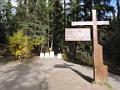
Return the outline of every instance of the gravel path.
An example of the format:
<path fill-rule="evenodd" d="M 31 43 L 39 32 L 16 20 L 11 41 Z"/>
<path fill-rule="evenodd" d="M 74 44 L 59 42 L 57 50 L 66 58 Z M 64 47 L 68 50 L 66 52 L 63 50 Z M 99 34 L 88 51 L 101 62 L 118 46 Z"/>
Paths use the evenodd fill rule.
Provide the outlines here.
<path fill-rule="evenodd" d="M 0 90 L 108 90 L 112 89 L 106 86 L 94 84 L 90 83 L 92 82 L 92 69 L 79 65 L 71 63 L 66 62 L 62 60 L 51 59 L 43 60 L 39 60 L 38 58 L 38 60 L 28 64 L 22 63 L 16 62 L 18 63 L 13 63 L 4 65 L 0 65 Z M 117 76 L 110 74 L 109 82 L 111 86 L 115 89 L 112 90 L 119 90 L 120 84 L 120 80 L 119 76 Z M 116 85 L 113 85 L 114 84 Z"/>

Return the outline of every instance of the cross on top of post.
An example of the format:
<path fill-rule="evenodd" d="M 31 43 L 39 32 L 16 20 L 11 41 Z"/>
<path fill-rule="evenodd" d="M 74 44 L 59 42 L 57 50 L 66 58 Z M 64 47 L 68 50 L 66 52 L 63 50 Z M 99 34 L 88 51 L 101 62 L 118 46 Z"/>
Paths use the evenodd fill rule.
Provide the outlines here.
<path fill-rule="evenodd" d="M 76 22 L 72 22 L 72 26 L 77 26 L 82 25 L 80 26 L 85 25 L 109 25 L 109 21 L 97 21 L 97 17 L 96 10 L 92 10 L 92 20 L 94 21 L 84 21 L 82 22 L 78 21 Z"/>
<path fill-rule="evenodd" d="M 98 41 L 97 36 L 97 25 L 109 25 L 109 21 L 97 21 L 97 17 L 96 10 L 92 10 L 92 21 L 85 21 L 79 22 L 81 21 L 73 22 L 72 21 L 72 26 L 79 26 L 88 25 L 92 25 L 93 27 L 93 32 L 94 36 L 93 34 L 94 42 L 95 43 L 99 42 Z"/>

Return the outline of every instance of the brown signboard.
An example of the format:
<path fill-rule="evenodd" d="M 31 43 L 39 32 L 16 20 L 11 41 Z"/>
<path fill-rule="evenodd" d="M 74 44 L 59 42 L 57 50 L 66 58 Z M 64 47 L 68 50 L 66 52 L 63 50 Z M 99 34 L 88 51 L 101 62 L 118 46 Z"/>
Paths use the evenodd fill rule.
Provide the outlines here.
<path fill-rule="evenodd" d="M 65 31 L 65 41 L 91 41 L 91 35 L 90 28 L 66 28 Z"/>

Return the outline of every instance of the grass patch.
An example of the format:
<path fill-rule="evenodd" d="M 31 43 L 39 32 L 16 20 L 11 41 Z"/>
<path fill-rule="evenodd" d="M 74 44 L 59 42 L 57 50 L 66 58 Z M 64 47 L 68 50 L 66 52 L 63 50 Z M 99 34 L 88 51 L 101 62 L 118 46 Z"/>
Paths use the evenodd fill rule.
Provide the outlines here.
<path fill-rule="evenodd" d="M 5 64 L 11 64 L 16 62 L 18 61 L 12 60 L 13 61 L 9 60 L 2 63 Z"/>
<path fill-rule="evenodd" d="M 0 63 L 3 64 L 11 64 L 16 62 L 20 62 L 25 64 L 29 64 L 38 59 L 34 57 L 32 57 L 28 59 L 23 59 L 25 58 L 19 59 L 17 59 L 17 58 L 13 56 L 9 56 L 5 57 L 6 56 L 0 56 Z"/>
<path fill-rule="evenodd" d="M 112 86 L 108 83 L 105 83 L 105 87 L 106 86 L 110 89 L 108 90 L 112 90 Z"/>
<path fill-rule="evenodd" d="M 92 83 L 97 85 L 104 86 L 107 88 L 109 89 L 107 90 L 113 90 L 111 85 L 106 81 L 107 82 L 97 82 L 93 81 Z"/>
<path fill-rule="evenodd" d="M 10 64 L 16 62 L 17 62 L 16 58 L 15 58 L 11 56 L 0 56 L 0 63 L 3 64 Z"/>

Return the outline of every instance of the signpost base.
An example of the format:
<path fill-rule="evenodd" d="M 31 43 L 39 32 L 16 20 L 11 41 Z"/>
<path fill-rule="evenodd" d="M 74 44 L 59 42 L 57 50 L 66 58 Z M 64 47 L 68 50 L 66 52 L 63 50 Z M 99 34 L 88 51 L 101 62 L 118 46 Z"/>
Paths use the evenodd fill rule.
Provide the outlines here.
<path fill-rule="evenodd" d="M 95 57 L 94 62 L 94 81 L 98 83 L 102 83 L 107 82 L 108 78 L 108 70 L 106 65 L 104 65 L 103 60 L 103 53 L 102 46 L 98 44 L 94 47 L 97 47 L 94 49 L 97 49 L 93 51 L 95 52 L 94 56 L 95 54 L 94 59 Z"/>

